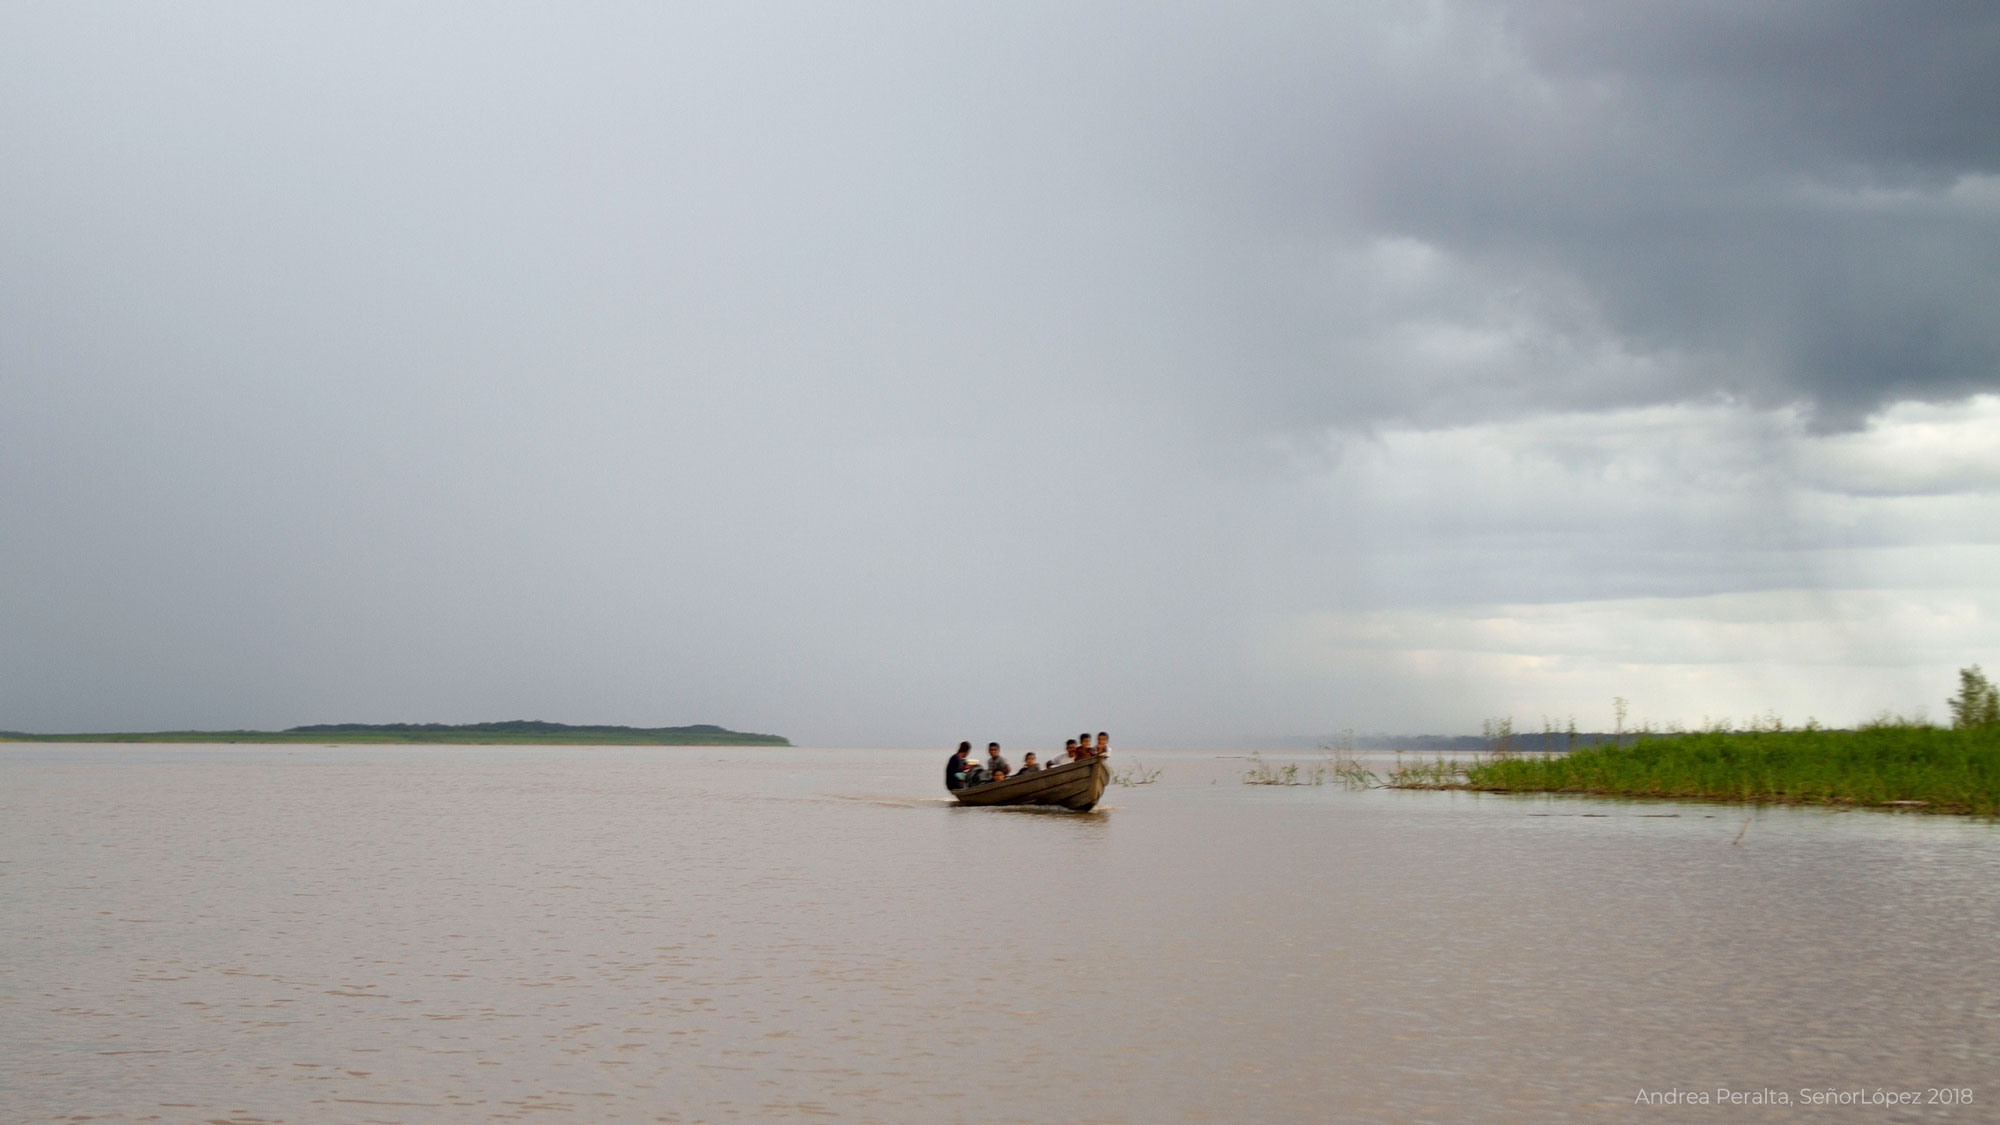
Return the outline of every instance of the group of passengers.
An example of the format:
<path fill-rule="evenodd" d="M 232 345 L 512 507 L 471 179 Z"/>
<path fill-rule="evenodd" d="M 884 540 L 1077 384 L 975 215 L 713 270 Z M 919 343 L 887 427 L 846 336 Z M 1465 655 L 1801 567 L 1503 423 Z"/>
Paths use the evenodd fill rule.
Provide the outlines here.
<path fill-rule="evenodd" d="M 1016 772 L 1002 755 L 998 742 L 989 743 L 987 759 L 981 764 L 971 758 L 972 744 L 968 741 L 962 742 L 947 763 L 945 774 L 947 789 L 954 790 L 1031 774 L 1042 770 L 1104 754 L 1108 751 L 1108 733 L 1101 731 L 1096 734 L 1094 747 L 1088 731 L 1067 741 L 1063 753 L 1045 765 L 1039 762 L 1034 752 L 1025 753 L 1021 768 Z"/>

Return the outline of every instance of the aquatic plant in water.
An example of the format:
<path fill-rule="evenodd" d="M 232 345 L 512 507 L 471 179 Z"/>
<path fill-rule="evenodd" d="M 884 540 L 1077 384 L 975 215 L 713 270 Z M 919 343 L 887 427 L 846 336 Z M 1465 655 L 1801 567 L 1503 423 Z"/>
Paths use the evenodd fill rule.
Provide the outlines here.
<path fill-rule="evenodd" d="M 1351 754 L 1337 754 L 1330 757 L 1327 768 L 1335 780 L 1350 791 L 1375 787 L 1381 783 L 1379 776 Z"/>
<path fill-rule="evenodd" d="M 1123 786 L 1135 786 L 1155 783 L 1161 775 L 1161 769 L 1146 769 L 1137 759 L 1133 759 L 1130 769 L 1114 772 L 1110 778 L 1110 783 Z"/>
<path fill-rule="evenodd" d="M 1252 765 L 1245 774 L 1243 783 L 1250 785 L 1294 785 L 1316 783 L 1299 781 L 1299 766 L 1295 763 L 1289 763 L 1281 767 L 1275 767 L 1263 761 L 1260 756 L 1253 754 L 1251 758 Z"/>
<path fill-rule="evenodd" d="M 1445 788 L 1456 787 L 1464 783 L 1468 766 L 1455 759 L 1447 759 L 1441 756 L 1429 761 L 1418 759 L 1408 763 L 1403 762 L 1399 754 L 1397 763 L 1392 767 L 1384 784 L 1387 788 Z"/>
<path fill-rule="evenodd" d="M 1251 755 L 1251 765 L 1244 775 L 1243 784 L 1281 786 L 1320 786 L 1332 781 L 1350 790 L 1377 787 L 1381 779 L 1350 752 L 1332 751 L 1325 759 L 1304 766 L 1296 762 L 1274 765 L 1266 762 L 1258 755 Z"/>

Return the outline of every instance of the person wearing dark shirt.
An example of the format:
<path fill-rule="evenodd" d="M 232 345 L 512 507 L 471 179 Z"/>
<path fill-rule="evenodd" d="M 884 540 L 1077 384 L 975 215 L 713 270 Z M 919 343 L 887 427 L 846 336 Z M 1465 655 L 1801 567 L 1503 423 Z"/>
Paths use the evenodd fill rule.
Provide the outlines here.
<path fill-rule="evenodd" d="M 948 761 L 945 770 L 945 783 L 948 790 L 957 790 L 965 787 L 969 782 L 968 773 L 976 768 L 970 760 L 971 744 L 963 741 Z"/>
<path fill-rule="evenodd" d="M 1017 776 L 1024 775 L 1034 772 L 1038 772 L 1043 768 L 1038 762 L 1034 752 L 1027 752 L 1024 756 L 1024 762 Z"/>

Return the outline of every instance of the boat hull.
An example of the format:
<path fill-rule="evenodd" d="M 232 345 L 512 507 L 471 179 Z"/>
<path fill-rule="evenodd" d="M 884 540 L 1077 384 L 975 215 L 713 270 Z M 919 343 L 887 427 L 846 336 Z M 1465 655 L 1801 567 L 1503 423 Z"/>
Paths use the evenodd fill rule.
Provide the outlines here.
<path fill-rule="evenodd" d="M 953 791 L 959 804 L 971 806 L 1032 805 L 1056 806 L 1079 811 L 1088 811 L 1098 803 L 1111 776 L 1106 755 L 1097 755 L 1080 761 L 1065 763 L 1027 774 Z"/>

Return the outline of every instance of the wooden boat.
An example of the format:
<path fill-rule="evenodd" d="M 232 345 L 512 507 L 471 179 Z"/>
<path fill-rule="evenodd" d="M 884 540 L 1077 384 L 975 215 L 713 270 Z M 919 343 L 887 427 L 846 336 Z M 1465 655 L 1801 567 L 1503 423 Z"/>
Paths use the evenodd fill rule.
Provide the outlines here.
<path fill-rule="evenodd" d="M 995 782 L 989 782 L 953 791 L 959 804 L 978 806 L 1005 805 L 1054 805 L 1078 811 L 1088 811 L 1098 803 L 1111 775 L 1106 755 L 1095 755 L 1082 760 L 1063 763 Z"/>

